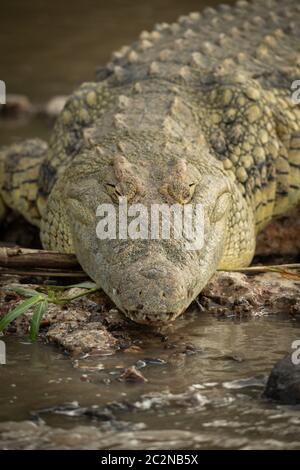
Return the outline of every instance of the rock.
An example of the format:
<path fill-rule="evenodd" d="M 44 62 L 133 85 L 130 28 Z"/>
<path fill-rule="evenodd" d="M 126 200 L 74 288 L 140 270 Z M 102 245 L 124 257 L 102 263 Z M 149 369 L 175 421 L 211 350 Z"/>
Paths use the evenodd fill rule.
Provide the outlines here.
<path fill-rule="evenodd" d="M 134 366 L 133 366 L 124 370 L 122 374 L 120 376 L 120 381 L 129 382 L 148 382 L 148 381 L 138 369 Z"/>
<path fill-rule="evenodd" d="M 278 273 L 270 272 L 252 275 L 236 272 L 218 272 L 213 277 L 209 283 L 202 292 L 199 298 L 201 303 L 207 310 L 220 316 L 255 316 L 273 314 L 282 314 L 295 316 L 300 313 L 300 291 L 299 280 L 289 279 Z"/>
<path fill-rule="evenodd" d="M 300 250 L 300 239 L 299 235 L 300 231 L 300 205 L 285 215 L 273 220 L 257 237 L 256 256 L 276 256 L 280 255 L 281 257 L 294 256 L 299 256 Z"/>
<path fill-rule="evenodd" d="M 46 335 L 49 340 L 58 344 L 74 356 L 84 353 L 89 353 L 94 354 L 94 353 L 107 355 L 108 354 L 112 354 L 118 348 L 117 341 L 99 322 L 95 323 L 88 323 L 84 326 L 75 328 L 71 325 L 67 323 L 59 323 L 53 327 L 50 328 Z"/>
<path fill-rule="evenodd" d="M 34 111 L 34 108 L 29 99 L 25 95 L 13 94 L 8 94 L 6 98 L 6 104 L 0 106 L 0 115 L 3 117 L 16 117 L 22 114 L 30 113 Z"/>
<path fill-rule="evenodd" d="M 56 96 L 50 99 L 46 105 L 45 107 L 45 111 L 46 115 L 52 118 L 56 118 L 60 113 L 64 107 L 66 102 L 68 98 L 68 96 L 64 95 L 59 95 L 61 96 Z"/>
<path fill-rule="evenodd" d="M 293 358 L 293 354 L 289 354 L 275 364 L 268 379 L 264 393 L 264 397 L 274 400 L 283 404 L 289 404 L 291 405 L 300 404 L 300 363 L 296 364 Z M 300 356 L 298 353 L 298 359 Z"/>

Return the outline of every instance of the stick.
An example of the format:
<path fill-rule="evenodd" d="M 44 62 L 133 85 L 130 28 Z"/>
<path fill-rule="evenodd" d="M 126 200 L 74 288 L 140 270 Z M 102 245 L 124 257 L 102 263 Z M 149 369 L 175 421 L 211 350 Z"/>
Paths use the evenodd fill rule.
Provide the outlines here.
<path fill-rule="evenodd" d="M 239 268 L 229 270 L 223 269 L 217 271 L 234 272 L 254 272 L 252 273 L 258 272 L 256 273 L 263 272 L 268 272 L 272 271 L 276 272 L 285 270 L 294 269 L 299 270 L 300 268 L 300 263 L 296 263 L 292 264 L 273 265 L 255 266 L 254 266 Z"/>
<path fill-rule="evenodd" d="M 38 276 L 61 277 L 67 277 L 86 278 L 87 276 L 82 269 L 77 260 L 75 254 L 69 254 L 43 250 L 35 250 L 16 247 L 12 248 L 6 247 L 0 247 L 0 274 L 38 275 Z"/>

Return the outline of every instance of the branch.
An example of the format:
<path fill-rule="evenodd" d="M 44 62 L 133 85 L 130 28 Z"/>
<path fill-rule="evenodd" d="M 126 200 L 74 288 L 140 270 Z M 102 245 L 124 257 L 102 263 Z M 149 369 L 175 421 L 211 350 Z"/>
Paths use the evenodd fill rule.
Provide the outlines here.
<path fill-rule="evenodd" d="M 87 276 L 82 269 L 77 260 L 75 254 L 69 254 L 43 250 L 35 250 L 16 247 L 17 248 L 0 247 L 0 274 L 34 275 L 52 277 L 67 277 L 86 278 Z"/>

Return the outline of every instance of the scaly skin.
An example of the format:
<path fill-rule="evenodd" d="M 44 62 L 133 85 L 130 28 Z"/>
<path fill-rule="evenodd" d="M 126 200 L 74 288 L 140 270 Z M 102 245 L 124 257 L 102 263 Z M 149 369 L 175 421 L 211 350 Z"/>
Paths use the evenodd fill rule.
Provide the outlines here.
<path fill-rule="evenodd" d="M 2 150 L 0 161 L 0 184 L 3 201 L 9 206 L 19 211 L 33 223 L 41 227 L 41 238 L 45 248 L 67 252 L 75 252 L 83 268 L 107 293 L 127 316 L 140 323 L 156 324 L 171 321 L 186 309 L 217 269 L 228 269 L 248 265 L 253 257 L 256 235 L 272 218 L 288 210 L 300 200 L 300 108 L 292 100 L 291 83 L 300 77 L 300 9 L 297 0 L 263 0 L 250 3 L 240 1 L 235 7 L 221 6 L 218 11 L 208 8 L 202 14 L 193 13 L 170 25 L 160 24 L 151 33 L 143 32 L 139 41 L 114 54 L 112 62 L 98 71 L 98 81 L 84 84 L 72 95 L 58 119 L 48 148 L 39 140 Z M 101 203 L 118 203 L 118 194 L 126 196 L 131 203 L 141 202 L 148 207 L 154 203 L 203 203 L 205 215 L 204 247 L 200 250 L 186 251 L 184 240 L 99 240 L 96 236 L 96 208 Z"/>

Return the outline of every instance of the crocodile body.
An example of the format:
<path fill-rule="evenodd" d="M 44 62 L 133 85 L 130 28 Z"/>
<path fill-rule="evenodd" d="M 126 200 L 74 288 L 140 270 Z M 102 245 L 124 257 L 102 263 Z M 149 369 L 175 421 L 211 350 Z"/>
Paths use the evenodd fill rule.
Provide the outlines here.
<path fill-rule="evenodd" d="M 41 238 L 45 248 L 67 252 L 75 252 L 84 269 L 108 294 L 122 311 L 135 321 L 155 324 L 172 320 L 186 309 L 217 269 L 249 265 L 254 255 L 256 234 L 274 217 L 284 213 L 300 200 L 300 106 L 292 97 L 292 83 L 300 79 L 300 7 L 297 0 L 255 0 L 251 2 L 240 1 L 233 7 L 224 5 L 180 18 L 175 24 L 158 24 L 152 32 L 143 32 L 137 42 L 114 53 L 111 62 L 98 70 L 97 81 L 83 84 L 70 98 L 56 123 L 49 145 L 39 140 L 32 140 L 3 149 L 0 153 L 0 214 L 7 205 L 20 212 L 30 221 L 41 228 Z M 154 203 L 203 204 L 205 220 L 204 246 L 201 250 L 187 251 L 182 240 L 98 240 L 95 233 L 95 213 L 100 202 L 118 204 L 119 195 L 126 197 L 129 203 L 141 203 L 148 207 Z"/>

